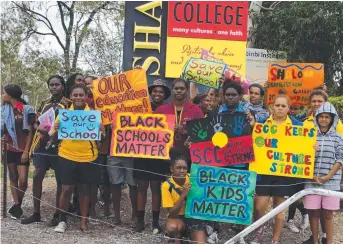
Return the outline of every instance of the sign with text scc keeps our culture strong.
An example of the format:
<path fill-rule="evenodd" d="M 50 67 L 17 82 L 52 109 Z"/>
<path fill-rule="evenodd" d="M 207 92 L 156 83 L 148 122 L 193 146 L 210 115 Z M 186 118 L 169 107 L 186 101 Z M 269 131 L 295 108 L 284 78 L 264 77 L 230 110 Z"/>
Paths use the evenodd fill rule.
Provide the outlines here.
<path fill-rule="evenodd" d="M 249 164 L 249 170 L 254 171 L 259 174 L 266 175 L 282 176 L 287 177 L 304 178 L 313 179 L 315 150 L 313 148 L 316 142 L 316 131 L 315 127 L 287 125 L 263 124 L 257 123 L 254 128 L 253 133 L 255 161 Z"/>
<path fill-rule="evenodd" d="M 116 123 L 112 133 L 111 156 L 142 158 L 169 159 L 169 152 L 170 148 L 173 144 L 174 135 L 175 117 L 174 115 L 153 114 L 146 114 L 138 113 L 140 114 L 126 113 L 118 113 L 116 116 Z"/>
<path fill-rule="evenodd" d="M 204 166 L 196 164 L 192 164 L 190 177 L 191 181 L 191 188 L 187 197 L 185 215 L 187 218 L 191 218 L 205 220 L 247 225 L 251 224 L 253 215 L 253 210 L 254 204 L 253 197 L 255 190 L 257 173 L 251 171 L 239 170 L 223 168 Z"/>
<path fill-rule="evenodd" d="M 58 140 L 95 140 L 99 141 L 101 138 L 100 128 L 101 120 L 101 112 L 94 110 L 66 110 L 60 109 L 58 119 L 59 117 L 60 125 L 58 131 Z"/>

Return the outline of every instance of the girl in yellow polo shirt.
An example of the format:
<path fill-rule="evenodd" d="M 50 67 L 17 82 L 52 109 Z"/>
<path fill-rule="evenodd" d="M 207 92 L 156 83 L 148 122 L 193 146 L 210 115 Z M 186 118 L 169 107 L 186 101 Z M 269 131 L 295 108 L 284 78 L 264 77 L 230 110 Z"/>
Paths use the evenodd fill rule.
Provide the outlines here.
<path fill-rule="evenodd" d="M 190 188 L 190 183 L 189 174 L 187 174 L 188 167 L 185 156 L 179 155 L 171 155 L 171 164 L 170 169 L 172 173 L 172 176 L 162 184 L 162 207 L 168 209 L 168 217 L 166 225 L 166 234 L 170 237 L 180 239 L 185 231 L 190 232 L 190 236 L 192 241 L 200 243 L 206 243 L 207 238 L 206 233 L 206 221 L 198 220 L 196 219 L 184 218 L 186 203 L 186 198 L 189 192 Z M 175 243 L 181 243 L 180 240 L 175 240 Z M 175 153 L 175 150 L 172 149 L 171 154 Z"/>
<path fill-rule="evenodd" d="M 80 227 L 83 232 L 87 230 L 87 218 L 89 206 L 89 185 L 97 183 L 100 179 L 100 168 L 96 165 L 91 163 L 97 159 L 98 155 L 98 149 L 95 141 L 87 140 L 61 140 L 58 149 L 58 168 L 60 175 L 60 180 L 62 184 L 62 191 L 59 203 L 59 208 L 67 212 L 73 190 L 73 186 L 77 184 L 79 195 L 81 217 L 81 223 Z M 87 90 L 85 86 L 80 84 L 75 84 L 70 91 L 70 98 L 73 104 L 68 110 L 90 110 L 90 109 L 86 102 L 87 94 Z M 59 223 L 55 230 L 56 232 L 63 233 L 66 229 L 66 213 L 61 211 L 59 218 Z M 57 132 L 60 125 L 59 118 L 58 116 L 55 123 L 55 131 L 53 137 L 57 138 Z M 101 126 L 102 135 L 104 135 L 104 127 Z"/>

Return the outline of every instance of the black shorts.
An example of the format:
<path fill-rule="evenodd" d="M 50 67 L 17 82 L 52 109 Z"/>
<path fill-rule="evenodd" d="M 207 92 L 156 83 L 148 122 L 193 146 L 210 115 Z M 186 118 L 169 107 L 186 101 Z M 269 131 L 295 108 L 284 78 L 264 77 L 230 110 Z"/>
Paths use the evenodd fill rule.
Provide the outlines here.
<path fill-rule="evenodd" d="M 186 218 L 185 216 L 180 216 L 179 214 L 178 218 L 182 220 L 184 222 L 186 229 L 186 230 L 189 234 L 193 231 L 206 231 L 206 229 L 207 221 L 203 220 L 194 219 L 190 218 Z"/>
<path fill-rule="evenodd" d="M 34 166 L 42 168 L 46 170 L 49 170 L 50 168 L 54 170 L 56 170 L 58 163 L 58 158 L 59 158 L 57 154 L 49 154 L 41 152 L 35 152 L 32 157 L 33 163 Z"/>
<path fill-rule="evenodd" d="M 134 178 L 138 180 L 159 181 L 164 181 L 169 173 L 170 173 L 169 166 L 169 162 L 165 160 L 153 159 L 144 159 L 140 158 L 134 160 Z"/>
<path fill-rule="evenodd" d="M 304 188 L 303 184 L 296 184 L 303 181 L 302 179 L 296 178 L 278 176 L 262 175 L 258 175 L 258 178 L 262 178 L 260 180 L 256 182 L 256 195 L 259 196 L 274 196 L 288 198 L 295 194 Z"/>
<path fill-rule="evenodd" d="M 101 177 L 100 166 L 91 163 L 85 163 L 83 162 L 81 163 L 73 161 L 60 157 L 59 156 L 58 165 L 58 169 L 60 176 L 61 183 L 64 185 L 75 185 L 76 183 L 81 184 L 99 184 Z"/>
<path fill-rule="evenodd" d="M 30 165 L 29 161 L 25 163 L 21 163 L 21 159 L 23 152 L 17 152 L 9 151 L 8 149 L 7 154 L 7 164 L 16 164 L 18 166 L 28 166 Z"/>

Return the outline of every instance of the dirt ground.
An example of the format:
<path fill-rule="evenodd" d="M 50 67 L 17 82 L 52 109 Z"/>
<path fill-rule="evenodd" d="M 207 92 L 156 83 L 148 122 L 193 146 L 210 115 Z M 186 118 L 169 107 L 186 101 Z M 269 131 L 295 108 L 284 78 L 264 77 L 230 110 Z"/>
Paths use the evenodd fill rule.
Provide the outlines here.
<path fill-rule="evenodd" d="M 49 178 L 44 180 L 42 199 L 43 203 L 41 209 L 42 222 L 36 224 L 26 225 L 21 225 L 19 220 L 13 220 L 9 217 L 5 218 L 1 217 L 1 243 L 12 244 L 20 244 L 24 243 L 37 244 L 50 243 L 48 244 L 76 243 L 101 244 L 99 243 L 138 244 L 147 243 L 152 244 L 169 242 L 161 235 L 153 235 L 151 227 L 151 201 L 149 196 L 146 212 L 146 229 L 141 233 L 133 233 L 130 227 L 130 220 L 131 212 L 129 199 L 127 189 L 122 196 L 122 224 L 116 227 L 112 225 L 113 218 L 105 218 L 103 215 L 103 210 L 100 205 L 97 206 L 98 224 L 90 223 L 89 227 L 90 233 L 84 234 L 79 229 L 79 219 L 71 216 L 68 220 L 68 229 L 64 234 L 54 233 L 53 228 L 46 226 L 54 212 L 55 190 L 55 186 L 54 179 Z M 284 228 L 281 241 L 282 244 L 294 244 L 301 243 L 311 235 L 308 229 L 304 234 L 294 234 Z M 334 244 L 343 243 L 343 216 L 341 212 L 335 213 L 335 221 Z M 29 187 L 23 203 L 24 217 L 31 214 L 33 209 L 32 196 L 32 181 L 30 178 Z M 235 232 L 229 228 L 229 225 L 223 224 L 219 235 L 220 243 L 223 243 L 235 235 Z M 271 223 L 267 223 L 267 230 L 264 234 L 263 239 L 263 243 L 271 243 Z M 8 188 L 7 200 L 7 206 L 10 207 L 12 203 L 11 195 Z M 165 212 L 161 212 L 161 225 L 164 225 Z M 300 213 L 297 213 L 295 222 L 300 223 Z M 253 238 L 253 232 L 245 239 L 249 241 Z"/>

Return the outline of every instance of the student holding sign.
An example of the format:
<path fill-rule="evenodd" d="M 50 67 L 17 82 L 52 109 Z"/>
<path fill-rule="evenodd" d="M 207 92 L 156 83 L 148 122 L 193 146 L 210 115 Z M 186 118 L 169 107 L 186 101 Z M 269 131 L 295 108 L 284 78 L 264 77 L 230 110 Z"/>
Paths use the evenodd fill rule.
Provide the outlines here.
<path fill-rule="evenodd" d="M 297 183 L 297 178 L 292 178 L 277 176 L 262 175 L 260 181 L 257 181 L 255 207 L 255 220 L 256 220 L 264 216 L 268 206 L 270 198 L 272 197 L 274 206 L 275 207 L 282 203 L 289 197 L 299 191 L 299 187 L 295 186 L 291 186 L 291 184 Z M 273 114 L 268 118 L 264 121 L 257 121 L 268 125 L 281 125 L 285 124 L 294 125 L 302 125 L 302 122 L 297 121 L 295 118 L 288 116 L 289 109 L 290 105 L 290 99 L 286 95 L 280 94 L 276 96 L 276 98 L 273 107 Z M 283 228 L 284 222 L 284 212 L 280 212 L 282 213 L 277 214 L 275 218 L 274 229 L 272 243 L 279 243 L 280 236 Z M 255 240 L 250 244 L 257 244 L 262 243 L 263 226 L 258 231 Z M 276 186 L 281 185 L 283 186 Z"/>
<path fill-rule="evenodd" d="M 315 118 L 315 123 L 318 128 L 317 143 L 318 147 L 315 158 L 315 166 L 314 170 L 315 174 L 313 181 L 305 184 L 305 188 L 318 188 L 336 191 L 340 191 L 340 186 L 341 176 L 340 169 L 343 163 L 343 136 L 339 134 L 336 130 L 339 118 L 337 113 L 332 104 L 326 102 L 316 111 Z M 339 198 L 329 196 L 311 195 L 307 195 L 304 199 L 305 208 L 309 211 L 312 234 L 309 240 L 302 243 L 307 244 L 318 243 L 319 229 L 319 222 L 321 211 L 324 213 L 324 222 L 326 237 L 326 243 L 331 244 L 333 243 L 333 211 L 339 210 L 340 206 Z"/>
<path fill-rule="evenodd" d="M 57 232 L 64 233 L 67 227 L 66 224 L 66 211 L 68 210 L 69 204 L 73 190 L 73 186 L 77 183 L 79 196 L 81 216 L 81 223 L 80 227 L 82 231 L 87 231 L 87 218 L 89 206 L 89 185 L 98 183 L 100 179 L 100 170 L 97 165 L 91 163 L 98 158 L 98 149 L 95 140 L 76 140 L 64 139 L 60 141 L 58 154 L 59 156 L 58 168 L 62 185 L 62 191 L 59 203 L 59 208 L 64 211 L 59 213 L 59 223 L 55 230 Z M 90 109 L 86 102 L 87 94 L 87 88 L 83 85 L 77 84 L 70 89 L 71 94 L 70 97 L 73 103 L 69 110 L 90 110 Z M 57 117 L 55 124 L 55 131 L 53 135 L 56 138 L 58 134 L 58 130 L 60 126 L 60 117 Z M 104 128 L 102 125 L 101 128 L 102 136 L 104 133 Z"/>

